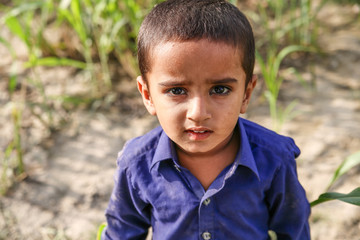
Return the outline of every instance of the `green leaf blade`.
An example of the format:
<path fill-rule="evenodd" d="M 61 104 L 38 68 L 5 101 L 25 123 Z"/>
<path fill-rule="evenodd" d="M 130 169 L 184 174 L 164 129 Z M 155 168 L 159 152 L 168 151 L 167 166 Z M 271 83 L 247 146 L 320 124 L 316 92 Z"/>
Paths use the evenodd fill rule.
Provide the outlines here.
<path fill-rule="evenodd" d="M 11 16 L 5 20 L 5 22 L 10 31 L 28 45 L 29 45 L 29 43 L 26 34 L 23 30 L 23 27 L 22 27 L 20 22 L 19 21 L 16 17 Z"/>
<path fill-rule="evenodd" d="M 65 58 L 48 57 L 44 58 L 36 59 L 35 61 L 26 63 L 25 67 L 44 66 L 50 67 L 63 66 L 69 66 L 82 69 L 86 69 L 87 66 L 86 63 L 79 61 L 74 60 Z"/>
<path fill-rule="evenodd" d="M 328 190 L 332 185 L 332 184 L 344 174 L 354 167 L 360 164 L 360 151 L 351 155 L 344 160 L 335 172 L 331 181 L 327 188 Z"/>
<path fill-rule="evenodd" d="M 351 204 L 358 206 L 360 206 L 360 187 L 358 187 L 348 194 L 345 194 L 333 192 L 329 192 L 321 194 L 318 199 L 310 203 L 311 207 L 315 206 L 321 203 L 333 200 L 338 200 Z"/>

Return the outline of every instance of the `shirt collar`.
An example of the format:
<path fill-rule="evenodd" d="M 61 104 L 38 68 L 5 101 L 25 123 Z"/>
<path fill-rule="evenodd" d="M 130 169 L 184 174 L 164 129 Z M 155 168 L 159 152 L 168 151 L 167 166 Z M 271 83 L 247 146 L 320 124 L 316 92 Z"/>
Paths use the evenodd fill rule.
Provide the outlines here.
<path fill-rule="evenodd" d="M 240 132 L 240 148 L 235 159 L 234 164 L 236 166 L 241 165 L 249 168 L 258 178 L 260 180 L 259 174 L 254 157 L 252 151 L 245 128 L 242 122 L 242 118 L 239 118 L 238 123 L 238 129 Z"/>
<path fill-rule="evenodd" d="M 240 118 L 239 117 L 237 128 L 240 133 L 240 148 L 236 156 L 233 166 L 230 171 L 228 175 L 232 175 L 233 171 L 240 165 L 247 167 L 256 174 L 256 175 L 260 180 L 258 171 L 251 148 L 244 126 Z M 153 157 L 151 165 L 151 169 L 158 163 L 164 160 L 172 159 L 176 164 L 177 160 L 177 157 L 173 142 L 170 139 L 165 133 L 166 132 L 162 131 L 155 153 Z"/>
<path fill-rule="evenodd" d="M 158 144 L 156 148 L 155 153 L 153 157 L 151 165 L 151 169 L 159 162 L 160 162 L 164 160 L 174 159 L 174 161 L 175 161 L 177 157 L 176 152 L 174 148 L 174 145 L 170 139 L 166 134 L 164 131 L 162 131 Z"/>

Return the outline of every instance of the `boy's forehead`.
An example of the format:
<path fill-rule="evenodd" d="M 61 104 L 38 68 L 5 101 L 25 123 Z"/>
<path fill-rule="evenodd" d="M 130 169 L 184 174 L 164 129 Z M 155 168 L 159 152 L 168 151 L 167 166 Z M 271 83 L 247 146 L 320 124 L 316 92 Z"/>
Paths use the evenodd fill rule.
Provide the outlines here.
<path fill-rule="evenodd" d="M 232 48 L 235 55 L 239 56 L 240 63 L 242 62 L 243 56 L 243 50 L 241 46 L 237 46 L 224 41 L 217 41 L 205 38 L 200 39 L 180 40 L 175 40 L 177 39 L 172 40 L 162 41 L 158 43 L 153 45 L 149 50 L 148 54 L 149 58 L 148 57 L 150 67 L 151 69 L 151 65 L 156 59 L 159 55 L 159 53 L 164 54 L 176 51 L 181 54 L 182 53 L 186 54 L 187 53 L 201 49 L 204 50 L 204 49 L 210 54 L 213 50 L 217 51 L 226 48 Z M 215 48 L 212 46 L 216 46 Z"/>
<path fill-rule="evenodd" d="M 241 54 L 239 54 L 239 50 L 230 44 L 222 42 L 210 41 L 206 39 L 199 39 L 201 40 L 181 41 L 168 41 L 157 45 L 153 51 L 152 58 L 149 62 L 149 70 L 146 75 L 147 79 L 153 78 L 170 79 L 187 80 L 200 78 L 213 81 L 214 80 L 234 78 L 242 79 L 246 75 L 242 66 Z"/>
<path fill-rule="evenodd" d="M 156 50 L 154 49 L 162 48 L 166 46 L 168 47 L 171 46 L 180 45 L 185 44 L 183 45 L 189 44 L 206 45 L 213 45 L 215 44 L 220 46 L 221 45 L 231 47 L 235 50 L 239 50 L 241 49 L 240 46 L 238 46 L 234 44 L 232 44 L 223 40 L 214 40 L 207 38 L 199 38 L 184 40 L 179 40 L 175 38 L 174 39 L 164 40 L 157 43 L 154 43 L 151 47 L 151 49 Z"/>

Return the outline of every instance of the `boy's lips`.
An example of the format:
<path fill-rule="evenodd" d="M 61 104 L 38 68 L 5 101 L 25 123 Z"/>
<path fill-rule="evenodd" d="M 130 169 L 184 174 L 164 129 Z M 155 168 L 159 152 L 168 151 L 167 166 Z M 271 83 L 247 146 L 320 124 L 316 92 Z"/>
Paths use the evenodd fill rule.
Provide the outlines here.
<path fill-rule="evenodd" d="M 207 128 L 201 127 L 197 127 L 193 128 L 189 128 L 184 131 L 187 133 L 191 140 L 204 140 L 208 138 L 213 132 L 213 131 Z"/>

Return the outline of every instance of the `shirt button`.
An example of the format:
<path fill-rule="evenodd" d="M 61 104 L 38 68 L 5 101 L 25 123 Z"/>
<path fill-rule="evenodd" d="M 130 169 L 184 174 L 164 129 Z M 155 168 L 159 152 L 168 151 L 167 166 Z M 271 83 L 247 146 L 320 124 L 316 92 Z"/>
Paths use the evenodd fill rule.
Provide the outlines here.
<path fill-rule="evenodd" d="M 205 240 L 210 240 L 211 238 L 211 234 L 208 232 L 203 232 L 202 234 L 202 238 Z"/>
<path fill-rule="evenodd" d="M 208 199 L 205 199 L 203 203 L 205 206 L 209 205 L 211 201 L 210 198 L 206 198 Z"/>

